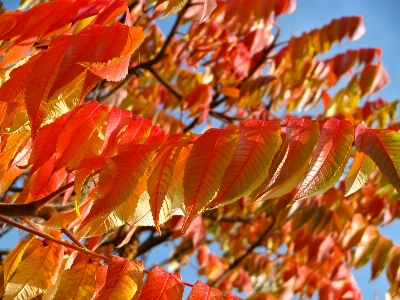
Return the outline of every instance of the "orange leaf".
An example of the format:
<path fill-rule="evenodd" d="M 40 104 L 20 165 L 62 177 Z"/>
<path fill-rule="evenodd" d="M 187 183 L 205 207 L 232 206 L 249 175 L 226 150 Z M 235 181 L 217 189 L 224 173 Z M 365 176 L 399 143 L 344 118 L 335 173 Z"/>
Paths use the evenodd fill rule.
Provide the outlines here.
<path fill-rule="evenodd" d="M 16 272 L 7 285 L 3 299 L 8 300 L 19 298 L 24 299 L 31 299 L 45 292 L 50 284 L 53 277 L 56 273 L 59 265 L 63 256 L 63 247 L 57 243 L 42 241 L 39 247 L 34 250 L 32 254 L 22 261 L 16 271 Z"/>
<path fill-rule="evenodd" d="M 389 255 L 389 253 L 393 245 L 392 241 L 387 238 L 381 235 L 375 247 L 372 255 L 371 270 L 371 280 L 373 280 L 377 278 L 383 270 L 385 268 Z"/>
<path fill-rule="evenodd" d="M 267 180 L 268 185 L 264 189 L 256 198 L 264 200 L 276 197 L 288 193 L 298 184 L 305 174 L 319 136 L 319 122 L 291 117 L 286 128 L 286 138 L 283 146 L 278 155 L 274 160 L 271 170 L 275 172 Z"/>
<path fill-rule="evenodd" d="M 187 300 L 223 300 L 223 295 L 221 291 L 215 288 L 213 288 L 205 284 L 199 280 L 194 284 L 194 285 Z"/>
<path fill-rule="evenodd" d="M 93 236 L 101 234 L 123 224 L 127 221 L 134 215 L 139 198 L 146 188 L 145 182 L 141 180 L 153 155 L 154 147 L 147 145 L 132 145 L 128 149 L 120 153 L 108 160 L 106 164 L 102 169 L 99 175 L 99 181 L 95 196 L 94 203 L 88 215 L 82 223 L 79 229 L 79 235 Z"/>
<path fill-rule="evenodd" d="M 397 191 L 400 192 L 400 160 L 398 154 L 400 150 L 400 134 L 394 131 L 388 130 L 375 130 L 367 127 L 363 121 L 362 123 L 358 124 L 355 130 L 355 143 L 357 150 L 366 154 L 373 160 L 380 170 L 387 178 Z"/>
<path fill-rule="evenodd" d="M 372 254 L 372 252 L 379 238 L 379 234 L 377 230 L 374 226 L 370 225 L 365 229 L 365 230 L 360 242 L 357 247 L 355 251 L 354 257 L 353 264 L 357 269 L 367 263 L 370 258 Z"/>
<path fill-rule="evenodd" d="M 356 213 L 352 218 L 350 225 L 350 226 L 345 233 L 345 234 L 342 241 L 342 246 L 343 250 L 348 250 L 358 244 L 362 237 L 367 225 L 365 221 L 363 216 L 359 213 Z"/>
<path fill-rule="evenodd" d="M 184 107 L 186 109 L 190 109 L 191 113 L 189 117 L 193 117 L 201 113 L 200 120 L 199 118 L 199 123 L 203 122 L 207 116 L 210 108 L 210 104 L 212 100 L 212 89 L 211 85 L 204 84 L 200 84 L 195 86 L 183 99 Z"/>
<path fill-rule="evenodd" d="M 105 283 L 103 287 L 98 296 L 99 299 L 113 299 L 130 300 L 142 286 L 143 275 L 143 271 L 144 267 L 143 263 L 139 261 L 131 261 L 127 259 L 117 256 L 112 256 L 108 266 L 107 275 Z"/>
<path fill-rule="evenodd" d="M 56 161 L 53 172 L 64 166 L 66 166 L 70 171 L 76 169 L 83 157 L 93 154 L 97 154 L 101 151 L 102 145 L 98 145 L 89 139 L 92 135 L 97 136 L 99 128 L 103 125 L 109 112 L 108 108 L 94 101 L 81 107 L 68 121 L 64 126 L 63 131 L 58 136 L 56 147 Z"/>
<path fill-rule="evenodd" d="M 81 191 L 84 181 L 93 173 L 104 166 L 109 158 L 110 157 L 99 155 L 95 155 L 93 156 L 88 156 L 83 159 L 77 168 L 75 172 L 75 189 L 77 196 L 78 201 L 80 199 Z"/>
<path fill-rule="evenodd" d="M 26 250 L 29 246 L 29 245 L 37 238 L 33 237 L 29 240 L 23 240 L 18 243 L 7 255 L 5 259 L 3 260 L 2 264 L 4 267 L 4 280 L 5 284 L 7 284 L 14 273 L 16 269 L 17 269 L 21 261 Z"/>
<path fill-rule="evenodd" d="M 187 228 L 189 224 L 197 215 L 203 211 L 209 202 L 213 200 L 222 180 L 225 171 L 233 155 L 237 137 L 237 128 L 216 129 L 214 128 L 206 131 L 194 144 L 186 164 L 183 181 L 186 215 L 182 229 L 183 233 Z"/>
<path fill-rule="evenodd" d="M 132 119 L 132 112 L 126 110 L 122 110 L 117 107 L 113 107 L 108 116 L 107 125 L 102 153 L 102 155 L 111 156 L 115 154 L 117 149 L 117 136 L 122 128 L 129 123 Z"/>
<path fill-rule="evenodd" d="M 375 167 L 373 160 L 363 153 L 357 151 L 352 165 L 346 177 L 345 182 L 346 191 L 345 196 L 346 197 L 352 194 L 361 188 L 368 180 L 371 174 Z"/>
<path fill-rule="evenodd" d="M 166 271 L 160 267 L 156 266 L 149 273 L 145 282 L 138 300 L 151 300 L 155 299 L 162 300 L 181 300 L 183 295 L 184 287 L 181 278 L 180 274 L 173 274 Z"/>
<path fill-rule="evenodd" d="M 295 197 L 295 200 L 300 200 L 323 193 L 332 187 L 339 179 L 346 165 L 353 140 L 353 129 L 352 124 L 348 121 L 339 120 L 332 118 L 323 123 L 320 133 L 320 137 L 315 148 L 313 156 L 305 178 L 302 183 Z"/>
<path fill-rule="evenodd" d="M 173 175 L 176 163 L 181 153 L 182 148 L 186 146 L 187 142 L 190 141 L 190 135 L 173 135 L 168 138 L 158 151 L 157 155 L 151 163 L 148 182 L 148 191 L 149 193 L 151 210 L 156 228 L 160 234 L 159 221 L 159 217 L 161 209 L 169 210 L 173 207 L 163 207 L 164 203 L 168 202 L 169 206 L 172 206 L 172 198 L 169 202 L 166 198 L 167 193 L 173 180 Z M 168 214 L 169 212 L 163 213 Z"/>
<path fill-rule="evenodd" d="M 118 152 L 123 151 L 128 145 L 133 144 L 141 144 L 145 142 L 150 133 L 151 129 L 153 125 L 152 125 L 151 121 L 140 116 L 135 116 L 130 122 L 127 126 L 126 130 L 120 135 L 120 141 L 118 147 Z"/>
<path fill-rule="evenodd" d="M 42 198 L 48 195 L 58 189 L 64 181 L 66 173 L 64 168 L 63 168 L 52 174 L 52 172 L 55 160 L 55 156 L 54 155 L 34 173 L 29 173 L 29 179 L 27 182 L 27 184 L 16 200 L 16 203 L 29 203 Z"/>
<path fill-rule="evenodd" d="M 52 299 L 57 300 L 73 300 L 77 299 L 84 300 L 90 300 L 93 296 L 96 284 L 96 280 L 95 276 L 99 263 L 99 259 L 94 259 L 86 254 L 78 253 L 74 260 L 73 265 L 62 273 L 61 280 L 56 293 Z"/>
<path fill-rule="evenodd" d="M 241 125 L 239 131 L 239 137 L 231 160 L 224 173 L 217 196 L 209 205 L 214 206 L 230 203 L 242 197 L 262 184 L 262 183 L 268 175 L 273 158 L 279 148 L 281 143 L 280 130 L 281 127 L 279 122 L 266 122 L 259 120 L 248 120 Z"/>

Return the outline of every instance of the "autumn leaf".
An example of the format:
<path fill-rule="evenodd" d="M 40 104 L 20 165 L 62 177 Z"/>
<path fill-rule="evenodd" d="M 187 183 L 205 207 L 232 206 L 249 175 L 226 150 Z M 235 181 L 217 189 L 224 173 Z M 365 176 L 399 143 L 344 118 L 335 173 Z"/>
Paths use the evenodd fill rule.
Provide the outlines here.
<path fill-rule="evenodd" d="M 357 151 L 352 165 L 349 172 L 346 177 L 345 181 L 346 189 L 346 197 L 354 193 L 365 185 L 368 180 L 371 174 L 374 169 L 375 165 L 371 158 L 365 154 Z"/>
<path fill-rule="evenodd" d="M 57 267 L 59 264 L 59 257 L 62 257 L 63 247 L 56 243 L 43 241 L 42 243 L 31 255 L 21 262 L 14 275 L 8 283 L 5 292 L 3 299 L 8 300 L 18 298 L 31 299 L 43 293 L 51 283 L 51 279 L 57 271 Z"/>
<path fill-rule="evenodd" d="M 353 131 L 352 124 L 347 121 L 343 121 L 331 118 L 326 121 L 322 126 L 320 132 L 320 137 L 315 147 L 314 153 L 312 158 L 306 175 L 295 197 L 295 200 L 299 200 L 323 193 L 332 187 L 340 177 L 346 165 L 349 156 L 349 152 L 353 141 Z"/>
<path fill-rule="evenodd" d="M 107 277 L 104 285 L 98 296 L 99 299 L 113 299 L 130 300 L 135 295 L 136 291 L 140 289 L 142 285 L 143 275 L 143 263 L 138 261 L 132 261 L 117 256 L 113 256 L 109 263 L 107 273 Z"/>
<path fill-rule="evenodd" d="M 188 298 L 186 299 L 191 300 L 223 300 L 223 296 L 221 291 L 215 288 L 209 286 L 198 280 L 194 285 L 192 289 Z"/>
<path fill-rule="evenodd" d="M 236 128 L 229 128 L 225 129 L 211 129 L 205 132 L 194 144 L 185 167 L 183 182 L 186 212 L 184 223 L 182 227 L 182 231 L 186 230 L 190 222 L 198 214 L 203 211 L 207 204 L 213 200 L 222 180 L 225 171 L 234 152 L 237 136 L 237 132 Z"/>
<path fill-rule="evenodd" d="M 318 122 L 304 119 L 299 119 L 293 117 L 289 119 L 286 130 L 286 138 L 282 147 L 271 168 L 274 173 L 267 181 L 268 185 L 260 192 L 257 198 L 264 200 L 276 197 L 290 192 L 301 180 L 305 174 L 319 136 L 319 126 Z"/>
<path fill-rule="evenodd" d="M 276 122 L 265 122 L 257 120 L 248 120 L 240 128 L 239 136 L 233 156 L 223 176 L 218 193 L 213 201 L 208 205 L 216 206 L 234 201 L 258 187 L 268 175 L 272 160 L 281 143 L 280 134 L 280 124 Z"/>
<path fill-rule="evenodd" d="M 374 130 L 369 128 L 363 123 L 358 124 L 355 130 L 355 143 L 357 150 L 366 154 L 373 160 L 383 174 L 385 174 L 391 184 L 395 187 L 397 191 L 400 191 L 400 162 L 397 153 L 399 152 L 400 142 L 400 137 L 399 133 L 389 130 Z"/>
<path fill-rule="evenodd" d="M 169 273 L 161 268 L 157 266 L 152 269 L 148 275 L 146 282 L 145 282 L 138 300 L 149 300 L 153 299 L 166 300 L 178 300 L 182 299 L 184 287 L 181 278 L 180 274 L 175 274 Z"/>
<path fill-rule="evenodd" d="M 96 281 L 95 275 L 99 264 L 99 260 L 93 258 L 85 254 L 78 253 L 73 262 L 72 266 L 68 269 L 62 273 L 61 280 L 56 293 L 53 298 L 58 300 L 63 299 L 67 300 L 68 299 L 91 299 L 93 295 L 95 289 Z"/>

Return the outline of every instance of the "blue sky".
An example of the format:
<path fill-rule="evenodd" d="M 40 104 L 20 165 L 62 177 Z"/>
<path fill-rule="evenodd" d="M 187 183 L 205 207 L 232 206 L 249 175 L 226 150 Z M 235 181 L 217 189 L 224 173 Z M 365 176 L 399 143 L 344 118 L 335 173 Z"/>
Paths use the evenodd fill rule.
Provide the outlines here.
<path fill-rule="evenodd" d="M 362 15 L 367 32 L 360 39 L 350 44 L 346 41 L 327 53 L 325 57 L 330 57 L 347 49 L 355 49 L 363 47 L 380 47 L 383 51 L 382 58 L 383 64 L 391 79 L 389 85 L 370 99 L 382 97 L 386 100 L 392 101 L 400 97 L 400 62 L 399 58 L 400 40 L 400 23 L 398 19 L 400 11 L 400 0 L 298 0 L 296 11 L 290 15 L 284 15 L 279 18 L 277 23 L 283 30 L 279 41 L 285 41 L 292 35 L 299 36 L 302 32 L 311 30 L 329 23 L 333 19 L 343 16 Z M 384 295 L 388 287 L 385 272 L 375 281 L 369 283 L 370 273 L 370 264 L 354 272 L 357 281 L 361 288 L 365 299 L 373 299 L 376 292 L 379 298 L 384 300 Z M 396 243 L 400 245 L 400 220 L 380 229 L 381 233 L 389 237 Z M 163 257 L 160 261 L 164 259 L 167 252 L 171 250 L 173 244 L 160 249 L 149 257 L 146 266 L 152 264 L 157 261 L 156 257 Z M 183 269 L 182 276 L 185 281 L 194 283 L 197 279 L 194 272 L 193 265 Z M 174 17 L 169 17 L 159 22 L 163 31 L 168 32 Z M 18 8 L 19 1 L 13 0 L 2 0 L 7 10 Z M 9 239 L 2 239 L 1 249 L 15 244 L 15 235 Z"/>

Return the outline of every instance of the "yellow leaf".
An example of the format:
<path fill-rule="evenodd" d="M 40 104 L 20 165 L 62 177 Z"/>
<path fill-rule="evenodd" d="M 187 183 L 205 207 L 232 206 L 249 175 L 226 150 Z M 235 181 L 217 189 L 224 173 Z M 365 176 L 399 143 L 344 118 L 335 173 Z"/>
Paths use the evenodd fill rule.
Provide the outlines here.
<path fill-rule="evenodd" d="M 59 255 L 63 248 L 61 245 L 54 243 L 43 241 L 35 250 L 35 251 L 20 264 L 10 282 L 7 284 L 3 300 L 14 300 L 19 299 L 23 300 L 27 299 L 31 299 L 45 292 L 51 282 L 53 276 L 57 271 L 59 260 Z"/>

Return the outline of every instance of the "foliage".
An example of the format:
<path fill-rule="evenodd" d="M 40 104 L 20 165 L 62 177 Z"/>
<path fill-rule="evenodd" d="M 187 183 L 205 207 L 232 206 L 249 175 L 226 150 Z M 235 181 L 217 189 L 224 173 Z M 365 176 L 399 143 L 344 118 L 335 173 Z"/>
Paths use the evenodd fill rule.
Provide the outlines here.
<path fill-rule="evenodd" d="M 327 59 L 321 59 L 334 43 L 357 39 L 365 32 L 361 17 L 345 17 L 285 42 L 278 42 L 280 30 L 276 22 L 279 16 L 295 9 L 295 1 L 189 0 L 101 0 L 61 0 L 49 1 L 21 1 L 26 11 L 4 12 L 0 15 L 1 64 L 0 83 L 0 187 L 1 193 L 0 220 L 6 227 L 13 226 L 32 233 L 8 253 L 0 269 L 2 280 L 0 295 L 6 299 L 182 299 L 185 285 L 192 288 L 188 299 L 239 299 L 231 293 L 233 288 L 251 293 L 250 299 L 289 299 L 296 293 L 310 297 L 318 292 L 322 299 L 360 299 L 361 293 L 350 271 L 351 267 L 360 267 L 371 261 L 371 279 L 375 279 L 385 268 L 390 285 L 389 296 L 400 295 L 400 248 L 375 228 L 400 216 L 399 196 L 400 186 L 400 138 L 395 116 L 397 102 L 359 101 L 384 87 L 389 79 L 381 63 L 379 49 L 350 50 Z M 178 273 L 170 273 L 158 265 L 148 271 L 139 258 L 167 240 L 175 240 L 177 247 L 164 264 L 179 263 L 178 271 L 191 255 L 196 255 L 200 273 L 208 282 L 185 283 Z M 170 33 L 164 37 L 155 19 L 174 14 L 175 21 Z M 303 112 L 310 107 L 322 112 L 313 119 Z M 210 244 L 219 244 L 222 250 L 214 254 L 210 249 Z M 337 85 L 342 78 L 348 79 L 346 85 L 338 90 Z"/>

